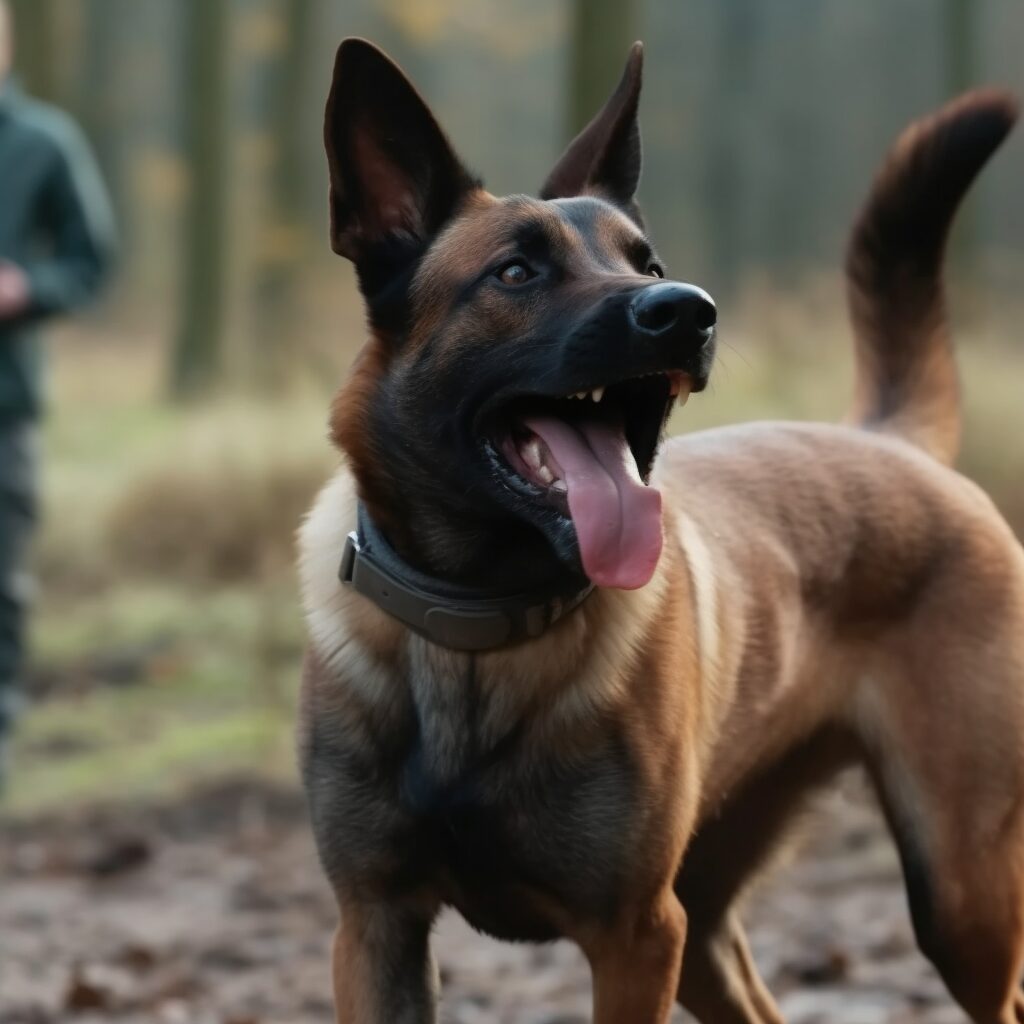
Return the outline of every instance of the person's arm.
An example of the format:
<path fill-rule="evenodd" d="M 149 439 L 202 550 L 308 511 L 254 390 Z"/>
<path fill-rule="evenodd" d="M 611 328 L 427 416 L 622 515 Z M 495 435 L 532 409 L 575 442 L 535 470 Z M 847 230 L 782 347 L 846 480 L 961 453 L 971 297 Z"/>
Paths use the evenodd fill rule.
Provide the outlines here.
<path fill-rule="evenodd" d="M 68 125 L 43 190 L 41 233 L 50 239 L 49 252 L 22 268 L 27 278 L 30 301 L 25 315 L 31 319 L 43 318 L 78 307 L 93 298 L 103 283 L 111 267 L 115 238 L 114 224 L 110 204 L 95 161 L 85 140 L 75 128 Z"/>

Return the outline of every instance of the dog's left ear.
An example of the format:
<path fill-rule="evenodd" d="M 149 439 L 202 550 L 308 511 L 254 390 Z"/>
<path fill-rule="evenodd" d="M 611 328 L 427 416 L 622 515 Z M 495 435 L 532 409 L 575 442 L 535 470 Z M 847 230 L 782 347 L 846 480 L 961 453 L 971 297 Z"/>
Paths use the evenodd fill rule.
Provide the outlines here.
<path fill-rule="evenodd" d="M 325 120 L 325 142 L 329 164 L 331 240 L 334 251 L 354 261 L 361 272 L 371 265 L 385 274 L 424 248 L 476 183 L 460 162 L 430 110 L 404 74 L 381 50 L 364 40 L 350 37 L 339 46 Z"/>
<path fill-rule="evenodd" d="M 540 193 L 542 199 L 570 197 L 588 193 L 599 195 L 634 213 L 634 198 L 641 174 L 641 144 L 638 120 L 638 105 L 642 82 L 643 46 L 639 41 L 631 49 L 624 73 L 615 91 L 603 108 L 570 144 L 548 177 Z"/>

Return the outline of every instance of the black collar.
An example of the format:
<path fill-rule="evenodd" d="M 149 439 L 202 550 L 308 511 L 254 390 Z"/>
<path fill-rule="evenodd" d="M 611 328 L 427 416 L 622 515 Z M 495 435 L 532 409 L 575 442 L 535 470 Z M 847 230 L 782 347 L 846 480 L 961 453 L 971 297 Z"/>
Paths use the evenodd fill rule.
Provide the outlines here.
<path fill-rule="evenodd" d="M 549 627 L 580 604 L 593 590 L 593 584 L 583 579 L 541 592 L 507 594 L 453 584 L 427 575 L 406 564 L 390 546 L 360 502 L 358 509 L 358 529 L 348 535 L 339 574 L 341 581 L 369 599 L 413 631 L 443 647 L 464 651 L 478 651 L 506 646 L 542 635 Z"/>

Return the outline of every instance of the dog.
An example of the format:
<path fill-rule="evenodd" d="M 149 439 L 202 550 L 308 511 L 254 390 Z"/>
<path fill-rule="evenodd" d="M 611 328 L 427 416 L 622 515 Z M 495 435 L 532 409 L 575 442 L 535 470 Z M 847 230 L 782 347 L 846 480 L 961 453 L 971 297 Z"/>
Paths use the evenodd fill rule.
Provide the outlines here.
<path fill-rule="evenodd" d="M 422 1024 L 436 1020 L 439 991 L 428 940 L 438 910 L 454 906 L 474 927 L 505 940 L 574 940 L 593 969 L 593 1019 L 600 1024 L 664 1024 L 677 1000 L 705 1024 L 776 1024 L 782 1019 L 753 962 L 736 907 L 809 795 L 850 764 L 867 769 L 900 852 L 917 941 L 976 1024 L 1024 1022 L 1020 981 L 1024 938 L 1024 553 L 985 493 L 953 470 L 961 418 L 940 282 L 944 239 L 961 196 L 1015 121 L 1014 99 L 998 91 L 975 91 L 908 129 L 888 156 L 853 231 L 846 265 L 859 368 L 855 404 L 846 424 L 764 423 L 661 440 L 670 408 L 706 387 L 714 358 L 716 306 L 702 289 L 668 279 L 637 208 L 642 47 L 635 45 L 616 91 L 556 164 L 538 196 L 492 197 L 460 161 L 431 112 L 398 67 L 365 40 L 340 45 L 326 115 L 332 248 L 354 262 L 370 335 L 330 411 L 330 435 L 344 459 L 300 529 L 300 570 L 309 637 L 300 714 L 300 758 L 320 857 L 341 909 L 332 967 L 339 1023 Z"/>

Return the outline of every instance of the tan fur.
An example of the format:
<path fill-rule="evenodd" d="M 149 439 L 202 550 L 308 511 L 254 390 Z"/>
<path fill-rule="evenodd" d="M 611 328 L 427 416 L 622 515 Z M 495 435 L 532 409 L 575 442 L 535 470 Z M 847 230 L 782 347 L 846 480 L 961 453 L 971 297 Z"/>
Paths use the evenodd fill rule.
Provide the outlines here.
<path fill-rule="evenodd" d="M 1018 746 L 1024 731 L 1024 558 L 1017 543 L 978 488 L 896 441 L 831 427 L 782 425 L 716 431 L 668 443 L 659 462 L 658 481 L 686 518 L 669 525 L 666 552 L 653 584 L 636 593 L 600 591 L 573 616 L 533 644 L 479 655 L 478 683 L 489 696 L 484 734 L 497 738 L 525 713 L 531 717 L 536 744 L 579 742 L 594 715 L 620 713 L 638 720 L 637 751 L 647 762 L 652 785 L 685 780 L 695 792 L 680 807 L 670 836 L 659 821 L 650 883 L 660 869 L 669 885 L 686 837 L 781 757 L 828 726 L 846 728 L 869 757 L 884 797 L 914 811 L 918 840 L 942 870 L 971 868 L 975 849 L 1020 840 L 1024 765 Z M 332 583 L 345 531 L 354 525 L 351 479 L 343 469 L 321 496 L 301 534 L 303 587 L 313 643 L 326 668 L 314 685 L 320 688 L 355 688 L 365 702 L 386 706 L 404 691 L 406 659 L 460 660 L 403 631 L 378 610 Z M 959 807 L 945 835 L 933 830 L 945 802 Z M 1003 887 L 1000 903 L 1021 889 L 1016 866 Z M 661 654 L 655 677 L 641 652 L 654 644 Z M 948 843 L 971 837 L 967 864 Z M 741 936 L 733 936 L 744 975 L 750 972 Z M 935 760 L 935 770 L 912 763 L 915 750 Z M 764 1002 L 754 975 L 748 999 Z M 434 702 L 437 691 L 413 699 Z"/>
<path fill-rule="evenodd" d="M 861 372 L 855 427 L 760 423 L 677 438 L 663 445 L 651 478 L 663 495 L 664 550 L 652 580 L 636 592 L 600 589 L 538 639 L 476 654 L 443 649 L 414 634 L 336 579 L 360 498 L 401 555 L 457 581 L 465 564 L 457 542 L 438 552 L 446 517 L 459 516 L 461 491 L 439 508 L 430 467 L 382 458 L 404 454 L 409 438 L 372 419 L 386 379 L 389 415 L 411 427 L 420 394 L 443 383 L 457 406 L 465 372 L 517 344 L 542 345 L 530 332 L 534 318 L 601 306 L 611 292 L 648 287 L 633 196 L 638 175 L 640 50 L 634 49 L 620 88 L 551 174 L 543 194 L 557 202 L 493 197 L 469 183 L 422 103 L 383 55 L 358 42 L 341 53 L 328 115 L 334 246 L 358 259 L 388 226 L 352 214 L 376 188 L 417 201 L 418 230 L 437 212 L 405 159 L 393 162 L 383 183 L 348 165 L 347 116 L 363 131 L 355 82 L 382 80 L 434 160 L 435 178 L 460 204 L 419 258 L 401 328 L 377 328 L 332 409 L 332 436 L 347 458 L 302 527 L 300 569 L 309 634 L 300 725 L 302 761 L 320 853 L 342 911 L 333 969 L 339 1024 L 433 1024 L 437 993 L 428 932 L 441 906 L 453 905 L 477 927 L 514 939 L 570 937 L 592 964 L 596 1024 L 665 1024 L 677 999 L 705 1024 L 781 1024 L 781 1015 L 757 974 L 738 916 L 739 899 L 779 848 L 806 796 L 848 764 L 867 768 L 900 849 L 918 941 L 975 1024 L 1021 1024 L 1024 1010 L 1018 989 L 1024 938 L 1024 552 L 985 494 L 949 467 L 959 423 L 937 278 L 946 228 L 963 190 L 1013 121 L 1006 98 L 982 94 L 903 138 L 878 182 L 854 234 L 848 266 Z M 525 302 L 472 283 L 508 255 L 501 245 L 521 222 L 543 232 L 564 273 Z M 370 123 L 378 152 L 387 157 L 395 137 Z M 414 477 L 435 501 L 413 502 L 405 476 Z M 497 544 L 486 547 L 487 559 L 522 556 Z M 459 543 L 484 530 L 468 515 Z M 392 111 L 374 108 L 385 129 Z M 577 198 L 598 193 L 620 204 Z"/>

